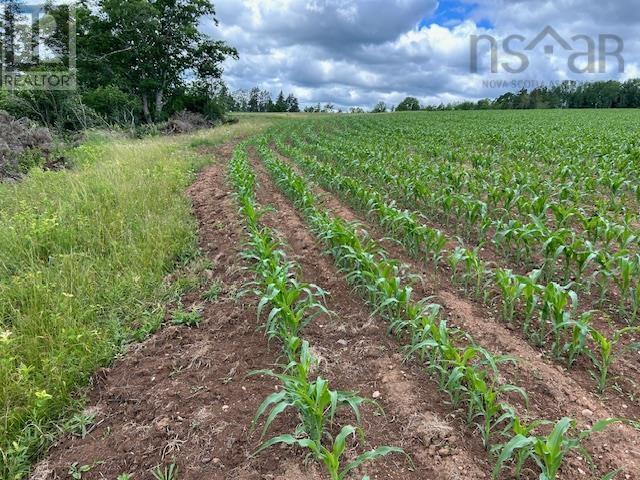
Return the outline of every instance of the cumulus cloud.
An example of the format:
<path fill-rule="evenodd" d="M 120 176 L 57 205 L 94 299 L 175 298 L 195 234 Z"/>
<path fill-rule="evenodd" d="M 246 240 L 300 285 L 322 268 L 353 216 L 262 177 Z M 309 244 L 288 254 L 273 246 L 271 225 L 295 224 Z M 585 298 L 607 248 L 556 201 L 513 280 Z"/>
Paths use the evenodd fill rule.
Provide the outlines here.
<path fill-rule="evenodd" d="M 232 89 L 248 89 L 257 85 L 275 92 L 281 90 L 294 92 L 304 104 L 329 102 L 343 108 L 351 106 L 369 107 L 381 100 L 394 105 L 408 95 L 416 96 L 424 103 L 452 102 L 496 96 L 506 90 L 564 79 L 593 80 L 608 78 L 626 79 L 639 70 L 639 59 L 631 53 L 640 51 L 632 31 L 640 18 L 640 11 L 625 0 L 616 0 L 603 4 L 594 0 L 364 0 L 219 0 L 215 2 L 220 26 L 205 21 L 204 29 L 216 38 L 222 38 L 240 50 L 240 60 L 227 62 L 225 78 Z M 585 48 L 573 41 L 574 51 L 566 51 L 556 43 L 552 54 L 544 50 L 546 40 L 527 54 L 529 65 L 525 71 L 515 74 L 507 72 L 502 64 L 518 65 L 518 57 L 510 56 L 499 48 L 499 72 L 493 73 L 489 70 L 491 57 L 487 41 L 479 49 L 479 69 L 475 73 L 470 70 L 471 35 L 492 35 L 500 46 L 509 35 L 522 35 L 527 41 L 511 43 L 520 50 L 548 24 L 569 41 L 574 35 L 583 34 L 597 42 L 599 34 L 615 34 L 624 40 L 625 73 L 618 72 L 614 57 L 609 58 L 606 73 L 575 74 L 568 66 L 568 56 Z"/>

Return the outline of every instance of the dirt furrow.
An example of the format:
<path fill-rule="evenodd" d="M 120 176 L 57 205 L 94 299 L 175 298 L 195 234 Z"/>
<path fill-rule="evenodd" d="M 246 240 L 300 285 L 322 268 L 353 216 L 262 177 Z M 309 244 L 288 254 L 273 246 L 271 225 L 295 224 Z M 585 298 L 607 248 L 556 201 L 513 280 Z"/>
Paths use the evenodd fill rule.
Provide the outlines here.
<path fill-rule="evenodd" d="M 261 204 L 276 207 L 264 217 L 265 223 L 280 233 L 290 247 L 290 254 L 301 266 L 304 279 L 329 291 L 327 306 L 335 315 L 317 320 L 305 329 L 304 335 L 310 342 L 321 361 L 322 369 L 331 380 L 333 387 L 354 391 L 374 399 L 384 408 L 385 416 L 375 415 L 370 408 L 364 417 L 366 438 L 372 446 L 387 445 L 401 446 L 411 455 L 415 464 L 415 469 L 398 457 L 388 457 L 362 469 L 373 478 L 386 479 L 425 479 L 490 478 L 491 463 L 479 440 L 455 417 L 434 383 L 425 380 L 425 373 L 418 368 L 403 364 L 397 343 L 387 336 L 384 322 L 370 317 L 370 311 L 352 291 L 323 250 L 295 209 L 274 184 L 253 151 L 252 162 L 258 174 L 257 198 Z"/>
<path fill-rule="evenodd" d="M 614 402 L 604 401 L 573 377 L 574 372 L 553 364 L 523 339 L 494 318 L 493 313 L 477 302 L 470 301 L 452 285 L 446 272 L 436 271 L 424 262 L 419 262 L 410 257 L 404 248 L 394 242 L 386 240 L 384 233 L 360 214 L 345 204 L 338 198 L 317 185 L 312 183 L 315 195 L 333 215 L 360 222 L 373 238 L 381 243 L 392 258 L 396 258 L 409 266 L 412 273 L 419 274 L 422 281 L 415 287 L 416 299 L 431 296 L 445 308 L 450 326 L 458 326 L 472 335 L 478 344 L 497 354 L 505 354 L 517 358 L 517 366 L 504 365 L 500 368 L 507 381 L 525 388 L 531 400 L 530 413 L 537 418 L 557 419 L 563 416 L 571 416 L 586 428 L 598 419 L 613 417 L 637 418 L 637 407 L 630 402 L 626 405 L 621 397 L 613 396 Z M 640 432 L 626 425 L 613 425 L 602 434 L 594 435 L 588 446 L 601 468 L 611 470 L 624 467 L 628 478 L 640 478 Z M 576 461 L 573 470 L 577 479 L 581 476 L 578 469 L 586 467 Z M 293 167 L 295 163 L 275 151 L 279 158 Z"/>
<path fill-rule="evenodd" d="M 248 272 L 239 269 L 238 253 L 245 238 L 230 187 L 226 182 L 226 161 L 233 150 L 233 144 L 214 149 L 216 163 L 201 174 L 189 191 L 199 223 L 200 246 L 215 267 L 207 273 L 212 280 L 222 281 L 223 287 L 218 303 L 204 303 L 203 320 L 198 328 L 168 326 L 142 343 L 134 346 L 110 368 L 96 374 L 86 412 L 95 415 L 95 425 L 85 437 L 65 436 L 50 450 L 46 460 L 40 462 L 32 476 L 33 480 L 69 478 L 71 465 L 91 467 L 82 476 L 83 480 L 114 478 L 123 473 L 132 473 L 134 479 L 153 479 L 150 470 L 159 465 L 177 464 L 179 480 L 228 479 L 257 480 L 265 478 L 296 480 L 303 475 L 313 479 L 313 469 L 307 471 L 303 466 L 304 455 L 292 449 L 277 449 L 260 457 L 249 458 L 259 445 L 259 436 L 248 432 L 253 416 L 262 400 L 275 390 L 275 382 L 267 378 L 246 376 L 252 371 L 272 367 L 279 353 L 276 346 L 270 348 L 262 332 L 256 330 L 256 299 L 248 296 L 238 302 L 236 294 L 248 280 Z M 290 432 L 295 428 L 296 419 L 286 415 L 274 423 L 271 433 L 275 435 Z M 183 299 L 186 305 L 200 303 L 200 292 L 193 292 Z"/>

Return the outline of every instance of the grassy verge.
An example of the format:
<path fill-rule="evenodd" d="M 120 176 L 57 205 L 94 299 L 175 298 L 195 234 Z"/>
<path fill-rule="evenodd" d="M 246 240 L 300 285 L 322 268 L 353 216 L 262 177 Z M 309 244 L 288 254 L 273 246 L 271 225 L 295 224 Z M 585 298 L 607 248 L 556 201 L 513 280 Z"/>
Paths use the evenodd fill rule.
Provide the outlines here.
<path fill-rule="evenodd" d="M 240 123 L 183 137 L 164 137 L 133 141 L 96 136 L 72 152 L 76 167 L 70 171 L 54 172 L 33 171 L 25 181 L 14 185 L 0 184 L 0 409 L 0 478 L 19 479 L 28 473 L 30 463 L 45 448 L 52 436 L 69 424 L 68 418 L 81 402 L 78 392 L 98 367 L 108 364 L 128 341 L 142 338 L 162 324 L 167 293 L 162 278 L 197 255 L 196 226 L 188 201 L 183 192 L 208 160 L 192 147 L 221 143 L 235 137 L 257 133 L 273 122 L 274 118 L 244 117 Z"/>

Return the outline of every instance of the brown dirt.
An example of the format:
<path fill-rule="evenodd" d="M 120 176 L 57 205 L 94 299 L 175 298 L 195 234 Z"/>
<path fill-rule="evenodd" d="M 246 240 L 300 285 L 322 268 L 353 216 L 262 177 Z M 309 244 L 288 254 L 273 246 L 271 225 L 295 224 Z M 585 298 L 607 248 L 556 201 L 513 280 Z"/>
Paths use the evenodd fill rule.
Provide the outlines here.
<path fill-rule="evenodd" d="M 301 477 L 290 473 L 292 466 L 281 461 L 291 457 L 295 468 L 309 478 L 319 478 L 306 470 L 301 453 L 291 449 L 277 449 L 268 455 L 249 458 L 259 444 L 259 437 L 248 432 L 253 417 L 261 401 L 274 390 L 275 382 L 263 377 L 246 377 L 249 372 L 270 367 L 277 360 L 277 348 L 269 348 L 264 335 L 256 330 L 255 298 L 246 297 L 236 302 L 235 294 L 247 280 L 247 272 L 240 270 L 237 256 L 244 238 L 235 203 L 225 179 L 226 160 L 234 149 L 232 144 L 213 150 L 217 160 L 213 166 L 201 174 L 189 191 L 200 226 L 200 245 L 207 257 L 215 262 L 213 276 L 224 283 L 224 291 L 218 303 L 205 305 L 203 321 L 198 328 L 168 326 L 144 342 L 134 346 L 110 368 L 96 374 L 87 409 L 96 414 L 97 425 L 85 439 L 65 435 L 51 450 L 46 459 L 37 466 L 32 479 L 67 479 L 70 464 L 94 465 L 90 471 L 82 475 L 83 480 L 114 478 L 123 473 L 131 473 L 136 480 L 153 479 L 149 469 L 174 462 L 179 466 L 179 479 L 238 479 L 255 480 L 265 478 L 293 479 Z M 271 431 L 276 434 L 293 430 L 296 421 L 279 420 Z M 185 304 L 200 302 L 198 291 L 185 298 Z"/>
<path fill-rule="evenodd" d="M 621 396 L 613 394 L 605 401 L 593 393 L 593 382 L 586 371 L 568 371 L 545 357 L 517 334 L 495 319 L 494 314 L 480 303 L 468 300 L 451 282 L 448 274 L 440 270 L 436 271 L 426 264 L 416 261 L 407 254 L 406 250 L 394 242 L 384 240 L 385 234 L 360 214 L 320 187 L 313 184 L 314 192 L 328 210 L 334 215 L 360 222 L 373 238 L 381 243 L 390 255 L 409 266 L 412 273 L 419 274 L 421 281 L 415 287 L 416 299 L 431 296 L 444 307 L 450 326 L 458 326 L 472 335 L 477 343 L 496 354 L 506 354 L 516 358 L 518 362 L 516 366 L 502 365 L 501 372 L 507 381 L 525 388 L 531 401 L 530 415 L 534 418 L 558 419 L 566 415 L 578 420 L 581 426 L 588 427 L 596 420 L 612 417 L 639 418 L 637 405 Z M 623 424 L 608 427 L 607 432 L 594 436 L 588 447 L 604 473 L 623 466 L 629 478 L 640 478 L 640 432 Z M 588 467 L 575 459 L 569 469 L 565 469 L 566 478 L 582 478 L 580 471 L 588 471 Z M 274 151 L 290 165 L 294 163 Z"/>
<path fill-rule="evenodd" d="M 477 479 L 487 478 L 491 468 L 488 457 L 479 440 L 462 426 L 433 382 L 426 381 L 426 374 L 418 368 L 404 365 L 397 344 L 387 336 L 385 326 L 381 321 L 370 318 L 370 312 L 353 293 L 307 228 L 303 220 L 270 179 L 262 164 L 252 155 L 253 165 L 258 174 L 257 198 L 261 204 L 274 206 L 275 210 L 265 216 L 265 223 L 280 233 L 289 246 L 291 255 L 301 266 L 305 280 L 319 285 L 330 292 L 326 306 L 336 314 L 328 319 L 319 318 L 306 329 L 305 334 L 321 359 L 324 374 L 336 382 L 332 384 L 339 389 L 354 390 L 371 399 L 375 391 L 381 395 L 377 400 L 383 408 L 386 416 L 374 416 L 370 409 L 365 417 L 367 441 L 374 446 L 385 445 L 400 446 L 414 458 L 415 470 L 410 472 L 407 465 L 395 458 L 381 460 L 374 466 L 365 467 L 371 478 L 398 479 L 450 479 L 467 477 Z"/>

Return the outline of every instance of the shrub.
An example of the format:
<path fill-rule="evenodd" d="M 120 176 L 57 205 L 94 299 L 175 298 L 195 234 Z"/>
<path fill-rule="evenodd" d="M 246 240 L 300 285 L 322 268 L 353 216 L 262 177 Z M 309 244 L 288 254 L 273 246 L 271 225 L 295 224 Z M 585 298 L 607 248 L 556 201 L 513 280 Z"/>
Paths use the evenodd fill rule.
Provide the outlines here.
<path fill-rule="evenodd" d="M 134 96 L 127 93 L 115 86 L 109 85 L 110 86 L 100 87 L 85 93 L 82 97 L 85 103 L 102 117 L 108 124 L 134 125 L 140 119 L 141 107 L 139 99 Z"/>
<path fill-rule="evenodd" d="M 53 139 L 48 129 L 34 126 L 27 118 L 17 119 L 5 111 L 0 111 L 0 177 L 11 177 L 27 171 L 33 166 L 42 165 L 53 149 Z"/>
<path fill-rule="evenodd" d="M 19 118 L 25 117 L 58 131 L 76 131 L 83 130 L 101 123 L 99 115 L 91 108 L 83 102 L 82 98 L 77 92 L 69 91 L 22 91 L 0 98 L 0 107 L 12 115 Z"/>

